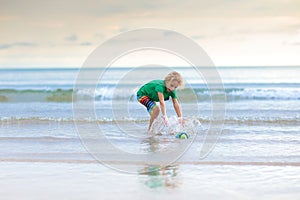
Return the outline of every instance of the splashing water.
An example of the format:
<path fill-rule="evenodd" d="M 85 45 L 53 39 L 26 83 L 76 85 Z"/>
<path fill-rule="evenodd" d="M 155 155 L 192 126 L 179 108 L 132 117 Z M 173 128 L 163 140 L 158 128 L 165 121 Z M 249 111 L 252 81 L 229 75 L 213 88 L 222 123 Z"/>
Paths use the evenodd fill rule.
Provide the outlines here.
<path fill-rule="evenodd" d="M 154 135 L 175 135 L 180 132 L 184 132 L 189 134 L 190 135 L 195 135 L 200 130 L 201 126 L 201 124 L 199 120 L 195 118 L 183 118 L 183 125 L 180 124 L 178 118 L 175 116 L 171 116 L 168 121 L 168 126 L 165 126 L 161 117 L 159 117 L 156 119 L 154 121 L 150 129 L 150 133 L 151 133 Z"/>

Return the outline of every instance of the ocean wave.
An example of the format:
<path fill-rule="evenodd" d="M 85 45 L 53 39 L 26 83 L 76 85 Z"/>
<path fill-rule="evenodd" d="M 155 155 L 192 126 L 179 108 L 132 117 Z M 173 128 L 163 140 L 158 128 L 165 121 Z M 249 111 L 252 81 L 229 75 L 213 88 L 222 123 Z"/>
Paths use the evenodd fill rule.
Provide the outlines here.
<path fill-rule="evenodd" d="M 95 123 L 104 124 L 109 123 L 113 124 L 118 123 L 148 123 L 149 119 L 147 118 L 125 118 L 119 119 L 105 118 L 95 119 L 91 118 L 75 119 L 71 117 L 69 118 L 42 117 L 0 117 L 0 125 L 23 124 L 46 123 Z M 258 118 L 250 117 L 245 118 L 245 117 L 228 117 L 224 120 L 224 124 L 237 124 L 244 125 L 242 124 L 251 125 L 264 125 L 268 124 L 273 125 L 300 125 L 300 118 L 296 117 L 292 118 L 285 117 L 279 118 L 270 118 L 272 117 L 266 118 L 262 117 Z M 223 123 L 222 121 L 217 121 L 211 120 L 207 118 L 197 118 L 202 124 L 217 123 Z M 190 118 L 195 118 L 194 116 Z"/>
<path fill-rule="evenodd" d="M 73 89 L 57 89 L 53 90 L 49 89 L 27 89 L 23 90 L 11 89 L 0 89 L 0 102 L 72 102 Z"/>
<path fill-rule="evenodd" d="M 26 89 L 22 90 L 14 89 L 0 89 L 0 102 L 62 102 L 83 101 L 87 100 L 104 101 L 118 100 L 135 101 L 135 95 L 138 88 L 128 87 L 103 86 L 95 89 L 89 88 L 84 88 L 76 90 L 70 89 Z M 183 102 L 187 102 L 192 100 L 203 101 L 211 101 L 211 98 L 223 100 L 225 94 L 227 101 L 257 100 L 300 100 L 300 88 L 253 88 L 234 87 L 230 88 L 225 88 L 225 90 L 213 90 L 211 91 L 206 88 L 188 88 L 178 91 L 179 99 Z"/>
<path fill-rule="evenodd" d="M 227 99 L 232 100 L 242 100 L 246 99 L 261 100 L 299 100 L 300 98 L 300 89 L 298 88 L 237 88 L 233 88 L 228 89 L 225 89 Z"/>
<path fill-rule="evenodd" d="M 120 119 L 104 118 L 106 117 L 99 119 L 89 118 L 77 119 L 70 117 L 71 118 L 66 118 L 46 117 L 0 117 L 0 123 L 3 124 L 16 124 L 20 123 L 24 124 L 29 123 L 47 123 L 51 122 L 62 123 L 88 123 L 92 122 L 103 123 L 117 123 L 136 122 L 147 122 L 150 120 L 148 119 L 142 119 L 126 118 Z"/>

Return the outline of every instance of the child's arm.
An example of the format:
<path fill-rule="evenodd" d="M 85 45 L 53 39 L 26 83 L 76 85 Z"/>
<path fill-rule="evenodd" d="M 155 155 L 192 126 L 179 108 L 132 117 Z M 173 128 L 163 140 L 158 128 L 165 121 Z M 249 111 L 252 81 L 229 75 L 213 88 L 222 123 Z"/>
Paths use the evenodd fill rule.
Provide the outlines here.
<path fill-rule="evenodd" d="M 158 92 L 158 96 L 160 104 L 161 111 L 163 116 L 166 116 L 166 109 L 165 105 L 164 98 L 163 94 L 160 92 Z"/>
<path fill-rule="evenodd" d="M 166 115 L 166 109 L 164 99 L 164 97 L 162 93 L 158 92 L 158 96 L 160 104 L 160 107 L 161 109 L 163 122 L 165 126 L 168 126 L 168 119 Z"/>
<path fill-rule="evenodd" d="M 180 106 L 177 99 L 176 98 L 172 98 L 174 108 L 176 112 L 178 117 L 178 121 L 181 126 L 184 126 L 184 119 L 182 118 L 182 114 Z"/>
<path fill-rule="evenodd" d="M 181 118 L 182 116 L 182 114 L 180 106 L 177 99 L 176 98 L 172 98 L 173 105 L 175 110 L 178 117 Z"/>

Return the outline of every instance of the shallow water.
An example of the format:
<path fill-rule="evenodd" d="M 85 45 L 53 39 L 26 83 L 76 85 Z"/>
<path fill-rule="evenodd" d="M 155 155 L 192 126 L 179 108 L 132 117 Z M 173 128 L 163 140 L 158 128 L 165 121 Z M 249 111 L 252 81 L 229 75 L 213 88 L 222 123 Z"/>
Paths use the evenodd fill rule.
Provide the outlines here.
<path fill-rule="evenodd" d="M 216 143 L 206 157 L 201 154 L 205 141 L 209 143 L 213 138 L 206 140 L 212 117 L 211 104 L 208 90 L 204 89 L 202 81 L 198 83 L 189 70 L 181 69 L 199 98 L 199 102 L 187 101 L 183 98 L 181 102 L 184 116 L 190 119 L 195 118 L 201 122 L 201 128 L 197 134 L 185 141 L 176 139 L 172 133 L 152 136 L 147 135 L 148 115 L 144 108 L 131 98 L 133 94 L 128 92 L 132 85 L 123 85 L 127 90 L 112 92 L 118 73 L 124 74 L 124 70 L 119 68 L 112 71 L 112 77 L 107 77 L 108 85 L 99 85 L 95 95 L 91 88 L 73 92 L 79 97 L 75 102 L 79 104 L 78 115 L 74 117 L 72 101 L 73 85 L 78 69 L 16 70 L 1 70 L 0 109 L 1 113 L 0 120 L 0 195 L 5 199 L 84 199 L 135 199 L 187 199 L 297 199 L 300 191 L 300 109 L 299 76 L 300 68 L 226 68 L 220 69 L 227 97 L 225 123 Z M 95 116 L 90 116 L 86 113 L 90 99 L 94 100 Z M 105 149 L 108 143 L 125 153 L 128 157 L 123 154 Z M 96 156 L 89 154 L 85 141 L 98 151 Z M 168 114 L 170 118 L 175 115 L 171 103 L 167 102 Z M 176 152 L 166 157 L 155 157 L 157 152 L 169 153 Z M 95 141 L 84 140 L 82 133 L 94 137 Z M 78 133 L 78 127 L 82 127 L 83 132 Z"/>

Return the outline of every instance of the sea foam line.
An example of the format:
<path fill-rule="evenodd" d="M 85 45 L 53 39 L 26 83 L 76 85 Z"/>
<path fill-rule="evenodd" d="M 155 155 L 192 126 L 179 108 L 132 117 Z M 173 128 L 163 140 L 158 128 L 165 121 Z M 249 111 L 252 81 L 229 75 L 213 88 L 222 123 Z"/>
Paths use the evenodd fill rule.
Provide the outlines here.
<path fill-rule="evenodd" d="M 0 158 L 0 162 L 26 162 L 33 163 L 31 162 L 52 163 L 66 163 L 87 164 L 93 164 L 102 163 L 109 164 L 130 165 L 143 165 L 147 164 L 147 163 L 136 161 L 126 161 L 108 160 L 104 160 L 100 161 L 91 159 L 59 159 L 39 158 Z M 218 165 L 243 166 L 289 166 L 300 167 L 300 162 L 260 162 L 254 161 L 250 162 L 242 161 L 177 161 L 169 165 L 173 165 L 183 164 L 188 165 Z"/>
<path fill-rule="evenodd" d="M 125 118 L 119 119 L 105 118 L 107 117 L 97 119 L 93 118 L 74 119 L 73 117 L 68 118 L 36 117 L 0 117 L 0 125 L 26 124 L 31 124 L 54 123 L 66 124 L 71 123 L 99 123 L 103 124 L 108 123 L 132 123 L 130 122 L 144 123 L 148 122 L 149 118 Z M 289 117 L 273 118 L 252 118 L 250 117 L 246 118 L 242 117 L 240 118 L 236 117 L 234 118 L 228 117 L 223 120 L 225 124 L 235 124 L 258 125 L 272 124 L 277 125 L 300 125 L 300 117 L 295 117 L 287 118 Z M 197 117 L 200 122 L 204 124 L 210 123 L 224 123 L 220 122 L 213 120 L 208 119 L 210 118 L 201 118 Z"/>

